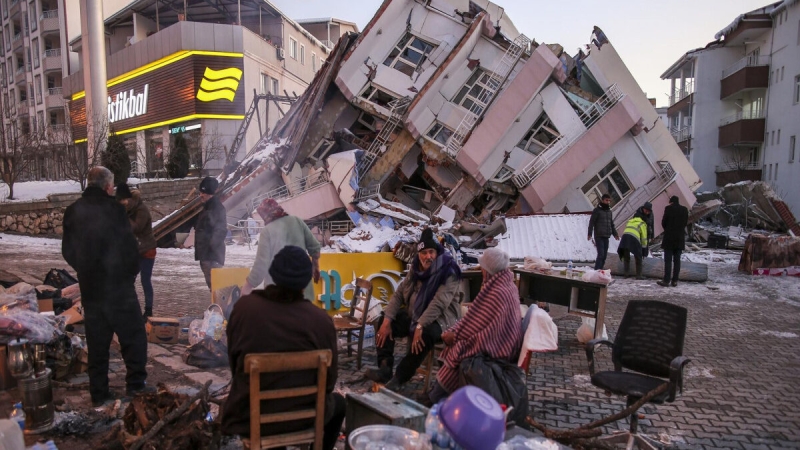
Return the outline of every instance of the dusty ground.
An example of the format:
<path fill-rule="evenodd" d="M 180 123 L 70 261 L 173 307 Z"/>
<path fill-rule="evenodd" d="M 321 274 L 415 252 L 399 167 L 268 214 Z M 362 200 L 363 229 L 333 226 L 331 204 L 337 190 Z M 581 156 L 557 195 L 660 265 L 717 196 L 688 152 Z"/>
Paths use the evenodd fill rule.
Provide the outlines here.
<path fill-rule="evenodd" d="M 646 418 L 640 422 L 640 430 L 663 443 L 665 448 L 735 448 L 800 448 L 800 360 L 800 279 L 750 276 L 736 271 L 739 253 L 726 251 L 706 251 L 688 255 L 695 261 L 709 263 L 709 281 L 705 283 L 682 283 L 676 288 L 661 288 L 652 280 L 639 281 L 620 279 L 610 286 L 606 324 L 609 336 L 613 338 L 627 302 L 632 299 L 660 299 L 688 307 L 689 315 L 685 352 L 691 359 L 684 392 L 675 403 L 642 408 Z M 536 420 L 555 428 L 571 428 L 611 414 L 623 408 L 624 400 L 608 396 L 590 385 L 584 353 L 574 335 L 581 321 L 575 317 L 555 314 L 559 332 L 559 351 L 535 355 L 528 378 L 531 413 Z M 154 276 L 157 314 L 174 317 L 200 316 L 208 304 L 208 292 L 190 250 L 159 250 Z M 58 241 L 0 235 L 0 258 L 5 268 L 43 277 L 50 267 L 64 267 Z M 206 378 L 221 386 L 230 378 L 226 368 L 205 371 L 181 364 L 180 355 L 184 347 L 151 345 L 151 381 L 164 380 L 172 386 L 195 390 Z M 338 389 L 343 392 L 364 392 L 368 386 L 352 363 L 340 367 Z M 250 266 L 255 252 L 244 247 L 229 248 L 226 266 Z M 55 436 L 60 449 L 88 448 L 99 439 L 95 435 L 89 440 Z M 9 411 L 11 402 L 19 399 L 18 391 L 12 390 L 0 394 L 0 415 Z M 85 391 L 56 388 L 56 397 L 88 397 Z M 412 397 L 418 395 L 421 380 L 415 379 L 402 391 Z M 606 432 L 627 428 L 627 420 L 604 427 Z M 374 351 L 367 351 L 364 364 L 375 365 Z M 600 358 L 608 362 L 610 356 L 606 351 Z"/>

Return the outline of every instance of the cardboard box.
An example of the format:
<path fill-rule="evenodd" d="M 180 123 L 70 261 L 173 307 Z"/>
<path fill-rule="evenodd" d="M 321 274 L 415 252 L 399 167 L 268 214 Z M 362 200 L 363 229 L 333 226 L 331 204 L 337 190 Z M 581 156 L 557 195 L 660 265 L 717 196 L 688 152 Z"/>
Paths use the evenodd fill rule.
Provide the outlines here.
<path fill-rule="evenodd" d="M 177 319 L 156 317 L 150 317 L 147 322 L 146 327 L 148 342 L 166 344 L 177 344 L 179 340 L 180 324 Z"/>
<path fill-rule="evenodd" d="M 54 311 L 53 304 L 53 299 L 51 298 L 49 299 L 40 299 L 38 300 L 38 304 L 39 312 L 52 312 Z"/>

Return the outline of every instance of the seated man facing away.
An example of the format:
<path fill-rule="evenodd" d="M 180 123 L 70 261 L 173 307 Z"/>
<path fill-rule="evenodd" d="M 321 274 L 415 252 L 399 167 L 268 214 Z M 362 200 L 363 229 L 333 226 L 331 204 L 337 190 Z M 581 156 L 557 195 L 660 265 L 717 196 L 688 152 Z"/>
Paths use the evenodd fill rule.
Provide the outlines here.
<path fill-rule="evenodd" d="M 395 390 L 410 380 L 435 344 L 441 340 L 442 331 L 453 325 L 460 316 L 460 306 L 456 296 L 459 290 L 461 272 L 457 263 L 434 237 L 432 230 L 426 228 L 423 232 L 418 247 L 418 253 L 407 276 L 399 284 L 379 320 L 376 339 L 378 370 L 370 369 L 365 372 L 366 377 L 380 383 L 386 383 L 388 389 Z M 410 337 L 407 353 L 399 363 L 395 376 L 392 378 L 394 359 L 394 337 Z"/>
<path fill-rule="evenodd" d="M 509 268 L 509 255 L 497 248 L 488 248 L 478 260 L 484 278 L 483 286 L 464 317 L 452 328 L 441 335 L 446 346 L 439 359 L 443 362 L 429 395 L 431 402 L 435 403 L 446 397 L 459 387 L 459 367 L 462 360 L 482 353 L 496 359 L 516 360 L 519 353 L 522 339 L 519 291 L 514 281 L 514 274 Z"/>
<path fill-rule="evenodd" d="M 345 401 L 343 396 L 333 392 L 337 378 L 337 338 L 332 320 L 325 311 L 303 298 L 303 291 L 312 278 L 312 264 L 307 251 L 295 246 L 286 246 L 276 254 L 269 269 L 269 273 L 274 283 L 243 297 L 235 304 L 227 327 L 228 349 L 232 375 L 232 382 L 230 394 L 222 410 L 222 430 L 225 434 L 249 437 L 250 431 L 249 376 L 244 369 L 245 355 L 254 353 L 296 352 L 327 349 L 332 351 L 333 358 L 327 376 L 323 450 L 333 449 L 338 437 L 345 414 Z M 311 370 L 289 374 L 281 373 L 261 374 L 261 385 L 270 389 L 295 387 L 314 383 L 316 379 L 316 370 Z M 315 399 L 313 395 L 306 398 L 277 399 L 262 402 L 262 414 L 268 414 L 314 407 Z M 262 426 L 262 436 L 302 430 L 314 424 L 312 419 Z"/>

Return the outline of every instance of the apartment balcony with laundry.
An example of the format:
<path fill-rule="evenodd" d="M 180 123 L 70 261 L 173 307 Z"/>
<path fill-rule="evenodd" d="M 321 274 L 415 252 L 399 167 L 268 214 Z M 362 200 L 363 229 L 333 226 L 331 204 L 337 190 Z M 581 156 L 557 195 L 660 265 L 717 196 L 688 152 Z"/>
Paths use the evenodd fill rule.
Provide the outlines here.
<path fill-rule="evenodd" d="M 693 101 L 694 87 L 694 79 L 682 79 L 682 86 L 676 86 L 670 96 L 670 105 L 667 112 L 668 116 L 673 116 L 682 111 L 689 111 Z"/>
<path fill-rule="evenodd" d="M 770 56 L 763 56 L 752 55 L 741 59 L 723 71 L 721 82 L 720 99 L 725 100 L 744 91 L 759 89 L 766 89 L 769 84 L 769 72 Z"/>
<path fill-rule="evenodd" d="M 763 109 L 748 111 L 741 111 L 737 113 L 723 118 L 720 122 L 718 137 L 718 147 L 723 148 L 748 145 L 757 145 L 764 142 L 765 130 L 765 117 Z"/>

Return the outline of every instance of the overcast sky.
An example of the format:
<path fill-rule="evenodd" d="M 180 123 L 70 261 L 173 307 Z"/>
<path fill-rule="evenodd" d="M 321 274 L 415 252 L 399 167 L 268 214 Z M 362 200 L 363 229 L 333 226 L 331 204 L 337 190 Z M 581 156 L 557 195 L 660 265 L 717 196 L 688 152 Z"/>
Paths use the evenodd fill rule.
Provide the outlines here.
<path fill-rule="evenodd" d="M 669 83 L 660 80 L 660 75 L 686 51 L 703 46 L 714 39 L 714 35 L 741 14 L 771 4 L 763 0 L 568 0 L 493 0 L 503 7 L 520 32 L 540 43 L 559 43 L 573 56 L 578 48 L 588 43 L 594 25 L 599 26 L 606 34 L 644 91 L 651 97 L 656 97 L 659 106 L 667 106 Z M 280 10 L 293 19 L 334 17 L 353 22 L 363 29 L 383 1 L 376 0 L 270 0 Z"/>

